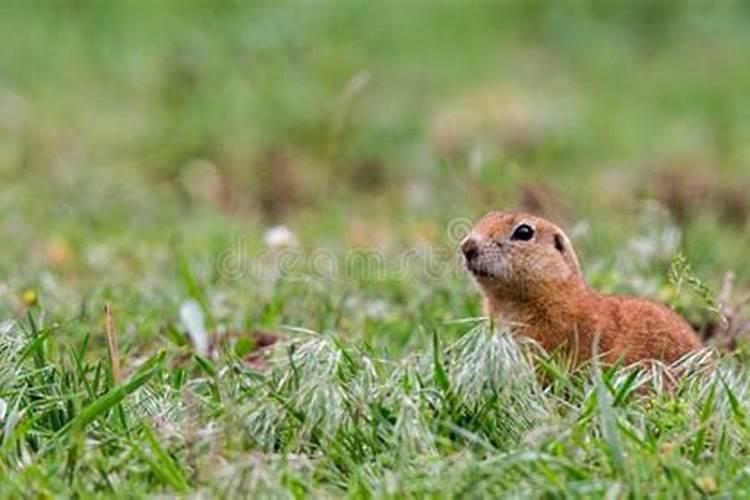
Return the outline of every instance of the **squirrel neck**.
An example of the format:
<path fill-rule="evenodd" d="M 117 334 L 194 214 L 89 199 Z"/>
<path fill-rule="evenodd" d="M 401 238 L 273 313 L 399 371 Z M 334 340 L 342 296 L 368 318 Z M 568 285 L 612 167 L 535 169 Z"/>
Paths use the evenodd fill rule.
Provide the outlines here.
<path fill-rule="evenodd" d="M 576 279 L 545 284 L 537 288 L 531 293 L 520 296 L 505 296 L 497 291 L 490 291 L 486 295 L 485 307 L 487 315 L 515 324 L 544 326 L 551 331 L 566 331 L 574 324 L 580 325 L 586 318 L 585 312 L 596 299 L 597 294 L 589 288 L 583 280 L 576 275 Z"/>

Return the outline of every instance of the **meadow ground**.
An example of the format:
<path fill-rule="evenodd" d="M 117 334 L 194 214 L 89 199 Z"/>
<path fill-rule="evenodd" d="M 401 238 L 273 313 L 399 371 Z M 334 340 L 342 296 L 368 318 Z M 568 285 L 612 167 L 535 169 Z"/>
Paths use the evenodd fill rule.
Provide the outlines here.
<path fill-rule="evenodd" d="M 740 2 L 442 2 L 332 1 L 166 2 L 66 2 L 64 7 L 7 1 L 0 9 L 0 497 L 196 495 L 207 497 L 608 497 L 692 497 L 750 493 L 750 384 L 747 365 L 750 184 L 750 30 L 750 9 Z M 685 360 L 691 371 L 671 392 L 662 372 L 592 366 L 579 373 L 479 320 L 479 298 L 457 260 L 456 246 L 470 222 L 487 210 L 519 206 L 552 218 L 569 230 L 591 284 L 609 293 L 634 293 L 662 300 L 685 315 L 720 352 Z M 118 343 L 114 359 L 107 330 Z"/>

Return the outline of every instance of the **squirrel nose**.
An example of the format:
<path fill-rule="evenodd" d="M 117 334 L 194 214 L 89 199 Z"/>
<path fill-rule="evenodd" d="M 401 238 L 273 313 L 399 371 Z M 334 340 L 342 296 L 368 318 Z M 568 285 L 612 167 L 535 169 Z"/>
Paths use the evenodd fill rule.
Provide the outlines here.
<path fill-rule="evenodd" d="M 479 247 L 476 241 L 472 238 L 468 238 L 464 240 L 461 246 L 461 250 L 464 256 L 467 261 L 472 261 L 478 256 L 479 252 Z"/>

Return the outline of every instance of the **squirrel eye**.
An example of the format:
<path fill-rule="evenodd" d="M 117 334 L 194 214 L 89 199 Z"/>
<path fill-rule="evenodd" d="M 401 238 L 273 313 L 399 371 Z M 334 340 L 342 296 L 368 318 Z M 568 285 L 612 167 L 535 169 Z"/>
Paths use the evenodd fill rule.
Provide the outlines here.
<path fill-rule="evenodd" d="M 514 231 L 511 237 L 511 240 L 530 241 L 534 236 L 534 229 L 527 224 L 520 224 Z"/>

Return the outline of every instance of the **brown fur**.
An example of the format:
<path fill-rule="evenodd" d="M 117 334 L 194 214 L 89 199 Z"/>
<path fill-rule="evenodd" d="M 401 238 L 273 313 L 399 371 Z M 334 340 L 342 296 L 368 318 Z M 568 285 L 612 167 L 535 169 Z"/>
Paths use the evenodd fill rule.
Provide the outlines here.
<path fill-rule="evenodd" d="M 521 212 L 493 212 L 486 215 L 474 228 L 462 245 L 467 260 L 467 264 L 485 298 L 485 307 L 487 315 L 518 325 L 518 333 L 535 340 L 549 352 L 561 351 L 571 356 L 575 365 L 579 365 L 599 353 L 604 361 L 611 363 L 621 360 L 627 365 L 646 360 L 673 362 L 690 352 L 701 348 L 701 342 L 686 321 L 671 310 L 659 304 L 637 298 L 603 295 L 588 287 L 584 280 L 577 257 L 565 233 L 549 221 Z M 534 237 L 528 241 L 512 240 L 512 234 L 520 224 L 528 224 L 534 231 Z"/>

